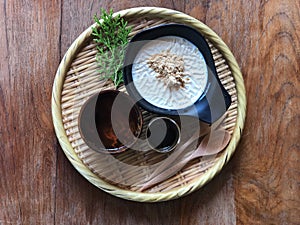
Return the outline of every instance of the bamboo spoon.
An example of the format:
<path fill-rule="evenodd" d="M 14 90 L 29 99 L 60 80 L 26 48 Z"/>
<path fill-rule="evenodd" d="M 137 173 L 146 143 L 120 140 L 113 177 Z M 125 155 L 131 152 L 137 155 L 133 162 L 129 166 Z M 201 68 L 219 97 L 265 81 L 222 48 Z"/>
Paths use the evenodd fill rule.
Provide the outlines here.
<path fill-rule="evenodd" d="M 158 183 L 168 178 L 184 167 L 188 162 L 196 158 L 203 156 L 212 155 L 217 153 L 224 149 L 226 147 L 230 140 L 231 136 L 229 132 L 223 129 L 219 130 L 211 131 L 210 135 L 205 136 L 201 143 L 200 144 L 195 151 L 194 151 L 186 157 L 183 157 L 183 159 L 169 168 L 168 168 L 161 173 L 155 177 L 151 179 L 145 184 L 142 186 L 141 191 L 145 190 Z"/>
<path fill-rule="evenodd" d="M 222 127 L 222 124 L 224 120 L 226 117 L 227 113 L 226 112 L 223 116 L 210 126 L 207 126 L 209 125 L 203 123 L 201 126 L 200 134 L 197 132 L 182 145 L 171 154 L 167 159 L 163 161 L 163 163 L 156 168 L 153 172 L 147 179 L 150 180 L 152 179 L 164 171 L 171 165 L 173 165 L 173 163 L 187 148 L 189 146 L 196 140 L 216 130 L 217 129 Z"/>

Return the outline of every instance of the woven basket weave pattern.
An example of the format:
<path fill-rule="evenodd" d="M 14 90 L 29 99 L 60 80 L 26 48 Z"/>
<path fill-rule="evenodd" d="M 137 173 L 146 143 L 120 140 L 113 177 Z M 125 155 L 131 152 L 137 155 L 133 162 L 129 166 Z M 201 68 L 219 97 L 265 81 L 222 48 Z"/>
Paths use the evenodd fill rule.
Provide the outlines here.
<path fill-rule="evenodd" d="M 159 201 L 172 199 L 186 194 L 201 187 L 213 177 L 221 169 L 231 156 L 240 137 L 240 131 L 243 127 L 245 106 L 245 102 L 243 80 L 234 58 L 225 44 L 207 27 L 198 21 L 184 14 L 171 10 L 159 8 L 137 8 L 119 12 L 133 28 L 130 37 L 144 29 L 162 24 L 178 22 L 192 26 L 203 34 L 209 43 L 220 80 L 231 96 L 232 102 L 225 119 L 225 127 L 232 135 L 231 141 L 226 149 L 215 157 L 204 159 L 197 159 L 190 162 L 180 171 L 175 175 L 155 186 L 141 193 L 138 185 L 152 172 L 145 168 L 163 160 L 167 156 L 153 151 L 142 153 L 130 150 L 116 156 L 117 160 L 111 156 L 94 152 L 83 141 L 78 130 L 78 117 L 81 107 L 90 96 L 102 90 L 114 88 L 112 83 L 104 79 L 100 79 L 97 70 L 97 65 L 95 57 L 97 53 L 96 44 L 91 40 L 90 33 L 88 29 L 75 41 L 66 54 L 58 70 L 53 89 L 53 95 L 52 104 L 55 129 L 63 150 L 71 162 L 79 172 L 91 182 L 102 189 L 110 193 L 123 198 L 139 201 Z M 143 110 L 144 128 L 141 136 L 145 135 L 145 126 L 154 115 Z M 124 164 L 130 165 L 128 169 L 124 169 Z M 121 86 L 120 90 L 126 92 L 125 88 Z"/>

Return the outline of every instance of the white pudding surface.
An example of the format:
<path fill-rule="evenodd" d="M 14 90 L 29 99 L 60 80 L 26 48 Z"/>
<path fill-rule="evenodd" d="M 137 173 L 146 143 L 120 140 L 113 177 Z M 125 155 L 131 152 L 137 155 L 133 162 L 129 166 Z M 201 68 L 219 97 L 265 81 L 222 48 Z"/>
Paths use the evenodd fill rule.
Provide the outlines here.
<path fill-rule="evenodd" d="M 203 93 L 207 84 L 208 76 L 208 69 L 203 55 L 195 45 L 189 41 L 183 38 L 175 36 L 166 36 L 151 41 L 142 47 L 136 56 L 132 66 L 132 75 L 133 83 L 140 95 L 148 102 L 157 107 L 173 110 L 183 109 L 192 105 L 198 100 Z M 163 52 L 168 52 L 177 55 L 182 58 L 183 58 L 185 79 L 187 81 L 183 87 L 177 88 L 170 88 L 160 79 L 158 79 L 158 73 L 153 70 L 147 63 L 151 57 L 157 54 L 161 54 Z M 176 67 L 176 62 L 173 63 Z"/>

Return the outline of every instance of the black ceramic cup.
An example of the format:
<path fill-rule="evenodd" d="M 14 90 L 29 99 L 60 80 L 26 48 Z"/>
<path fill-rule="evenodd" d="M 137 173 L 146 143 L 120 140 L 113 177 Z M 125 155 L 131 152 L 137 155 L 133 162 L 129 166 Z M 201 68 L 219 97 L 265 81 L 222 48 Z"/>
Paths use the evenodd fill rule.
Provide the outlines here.
<path fill-rule="evenodd" d="M 142 114 L 138 107 L 130 97 L 130 96 L 122 92 L 114 90 L 106 90 L 98 93 L 89 98 L 82 107 L 79 117 L 79 130 L 82 137 L 86 144 L 93 150 L 104 153 L 117 153 L 122 152 L 131 147 L 136 141 L 142 130 Z"/>
<path fill-rule="evenodd" d="M 154 150 L 158 152 L 163 153 L 169 152 L 175 149 L 177 145 L 180 141 L 180 128 L 176 122 L 176 121 L 170 118 L 166 117 L 155 117 L 150 121 L 146 130 L 147 141 L 149 146 Z"/>

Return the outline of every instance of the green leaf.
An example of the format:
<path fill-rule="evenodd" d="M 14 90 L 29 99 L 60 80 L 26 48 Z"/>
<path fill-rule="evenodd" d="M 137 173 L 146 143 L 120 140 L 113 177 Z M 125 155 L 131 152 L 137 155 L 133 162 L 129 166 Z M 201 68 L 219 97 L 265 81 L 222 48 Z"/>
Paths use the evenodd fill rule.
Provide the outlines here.
<path fill-rule="evenodd" d="M 96 56 L 96 60 L 100 68 L 99 71 L 102 77 L 111 79 L 116 87 L 117 87 L 123 82 L 122 69 L 125 52 L 125 49 L 128 43 L 128 36 L 131 31 L 131 27 L 127 27 L 127 22 L 119 15 L 113 15 L 113 11 L 112 9 L 107 12 L 103 9 L 100 10 L 101 14 L 99 18 L 96 13 L 94 20 L 99 28 L 92 27 L 92 36 L 94 37 L 94 41 L 99 44 L 97 47 L 98 53 Z"/>

